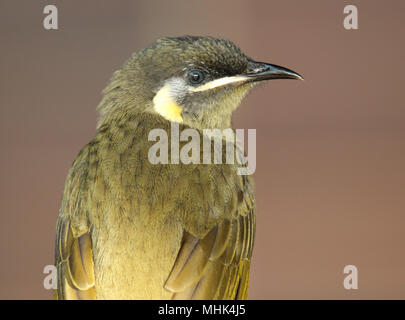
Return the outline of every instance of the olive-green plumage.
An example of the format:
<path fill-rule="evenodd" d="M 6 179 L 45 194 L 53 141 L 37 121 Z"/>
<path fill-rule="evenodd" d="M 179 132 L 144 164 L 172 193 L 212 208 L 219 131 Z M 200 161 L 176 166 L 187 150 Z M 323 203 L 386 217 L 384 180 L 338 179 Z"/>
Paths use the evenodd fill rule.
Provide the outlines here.
<path fill-rule="evenodd" d="M 247 299 L 249 271 L 254 239 L 255 221 L 255 207 L 251 177 L 237 174 L 237 164 L 152 164 L 148 159 L 148 151 L 155 142 L 147 139 L 151 130 L 157 128 L 165 130 L 170 138 L 171 116 L 180 124 L 180 130 L 190 127 L 200 131 L 205 128 L 230 128 L 232 114 L 244 96 L 258 80 L 274 78 L 298 78 L 299 76 L 288 69 L 254 62 L 229 41 L 205 37 L 162 38 L 149 47 L 134 54 L 122 68 L 115 73 L 99 106 L 101 116 L 95 138 L 81 150 L 68 174 L 57 225 L 56 260 L 58 271 L 58 288 L 55 295 L 61 299 Z M 163 99 L 154 98 L 167 93 Z M 270 67 L 278 68 L 276 74 Z"/>

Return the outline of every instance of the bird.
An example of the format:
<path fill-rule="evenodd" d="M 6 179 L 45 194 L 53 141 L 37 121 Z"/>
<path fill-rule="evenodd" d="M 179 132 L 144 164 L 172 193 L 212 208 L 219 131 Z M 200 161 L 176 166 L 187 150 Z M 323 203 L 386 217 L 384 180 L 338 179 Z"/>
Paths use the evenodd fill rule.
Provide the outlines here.
<path fill-rule="evenodd" d="M 180 130 L 191 129 L 201 133 L 206 129 L 232 129 L 232 115 L 248 92 L 257 84 L 272 79 L 303 79 L 299 74 L 289 69 L 269 63 L 258 62 L 248 57 L 232 41 L 205 36 L 182 36 L 160 38 L 147 47 L 132 54 L 119 70 L 115 71 L 98 106 L 99 118 L 95 136 L 77 155 L 67 175 L 56 226 L 55 264 L 57 271 L 57 288 L 54 292 L 55 299 L 129 299 L 176 300 L 200 299 L 219 300 L 230 299 L 243 300 L 248 298 L 250 266 L 254 244 L 256 213 L 252 176 L 237 174 L 237 164 L 217 163 L 206 164 L 184 163 L 153 164 L 147 154 L 154 142 L 148 139 L 151 130 L 158 129 L 169 133 L 175 123 Z"/>

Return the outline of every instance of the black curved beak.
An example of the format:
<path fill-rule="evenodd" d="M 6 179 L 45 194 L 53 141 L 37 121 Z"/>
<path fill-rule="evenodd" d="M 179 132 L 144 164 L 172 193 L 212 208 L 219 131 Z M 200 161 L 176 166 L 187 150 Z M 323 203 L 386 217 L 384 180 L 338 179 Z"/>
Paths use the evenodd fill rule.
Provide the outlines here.
<path fill-rule="evenodd" d="M 253 81 L 258 81 L 276 79 L 289 79 L 304 80 L 303 77 L 294 71 L 280 66 L 269 64 L 261 62 L 253 62 L 250 67 L 248 73 L 245 75 Z"/>

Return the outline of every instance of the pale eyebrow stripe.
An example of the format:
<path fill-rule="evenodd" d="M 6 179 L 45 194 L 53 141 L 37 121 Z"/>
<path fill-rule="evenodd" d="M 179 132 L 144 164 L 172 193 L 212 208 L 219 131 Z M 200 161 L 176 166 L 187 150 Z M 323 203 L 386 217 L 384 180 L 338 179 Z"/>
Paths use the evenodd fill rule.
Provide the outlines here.
<path fill-rule="evenodd" d="M 213 80 L 200 86 L 194 88 L 190 88 L 190 91 L 195 92 L 208 90 L 223 86 L 234 83 L 241 82 L 242 82 L 248 79 L 248 77 L 244 76 L 233 76 L 229 77 L 225 77 Z"/>

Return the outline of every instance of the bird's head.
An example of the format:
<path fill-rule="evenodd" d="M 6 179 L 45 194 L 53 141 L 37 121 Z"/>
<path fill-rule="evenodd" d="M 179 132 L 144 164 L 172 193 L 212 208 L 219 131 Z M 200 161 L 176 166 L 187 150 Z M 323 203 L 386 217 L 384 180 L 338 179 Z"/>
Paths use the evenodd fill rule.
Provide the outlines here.
<path fill-rule="evenodd" d="M 99 107 L 102 116 L 101 122 L 115 112 L 126 114 L 140 112 L 150 112 L 158 114 L 167 120 L 181 123 L 196 128 L 223 128 L 230 127 L 232 113 L 239 105 L 242 99 L 255 84 L 261 81 L 273 79 L 303 79 L 300 75 L 291 70 L 275 65 L 254 61 L 248 57 L 234 44 L 227 40 L 208 37 L 200 37 L 187 36 L 183 37 L 160 39 L 148 47 L 135 53 L 120 70 L 116 72 L 110 84 L 105 90 L 105 96 Z"/>

